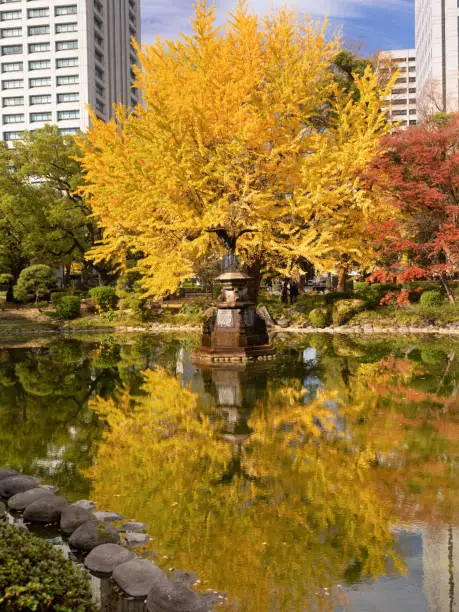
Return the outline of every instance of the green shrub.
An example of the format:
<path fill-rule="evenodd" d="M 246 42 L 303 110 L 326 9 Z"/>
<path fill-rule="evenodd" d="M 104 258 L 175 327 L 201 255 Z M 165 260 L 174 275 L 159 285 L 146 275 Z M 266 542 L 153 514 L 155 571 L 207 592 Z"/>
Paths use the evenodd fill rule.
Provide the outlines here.
<path fill-rule="evenodd" d="M 48 298 L 51 292 L 54 288 L 56 284 L 56 279 L 53 272 L 49 266 L 39 264 L 31 266 L 22 270 L 20 274 L 17 282 L 13 290 L 13 294 L 15 299 L 22 302 L 29 302 L 33 300 L 38 301 L 41 299 Z"/>
<path fill-rule="evenodd" d="M 91 600 L 91 592 L 88 577 L 75 565 L 50 545 L 32 534 L 25 529 L 1 522 L 0 527 L 0 609 L 9 612 L 37 610 L 41 612 L 92 612 L 96 609 Z"/>
<path fill-rule="evenodd" d="M 396 289 L 396 285 L 387 283 L 386 284 L 361 282 L 354 281 L 354 296 L 359 299 L 363 300 L 367 303 L 368 307 L 373 308 L 379 305 L 381 300 L 385 294 Z"/>
<path fill-rule="evenodd" d="M 421 294 L 420 303 L 422 306 L 433 307 L 442 305 L 444 300 L 443 296 L 439 290 L 434 290 L 430 291 L 427 291 Z"/>
<path fill-rule="evenodd" d="M 346 300 L 339 300 L 334 304 L 332 316 L 332 320 L 335 325 L 342 325 L 346 323 L 356 314 L 365 310 L 367 302 L 361 299 L 350 299 Z"/>
<path fill-rule="evenodd" d="M 326 304 L 331 305 L 335 303 L 336 301 L 341 300 L 348 299 L 352 299 L 354 296 L 353 292 L 331 292 L 329 293 L 324 295 L 324 300 Z"/>
<path fill-rule="evenodd" d="M 330 320 L 330 316 L 328 310 L 324 308 L 314 308 L 309 314 L 309 319 L 311 323 L 314 327 L 323 328 L 329 325 Z"/>
<path fill-rule="evenodd" d="M 118 306 L 120 310 L 131 310 L 135 312 L 141 312 L 143 305 L 143 300 L 139 298 L 137 294 L 131 294 L 119 299 Z"/>
<path fill-rule="evenodd" d="M 67 295 L 65 291 L 61 290 L 62 291 L 55 291 L 50 294 L 50 300 L 51 304 L 56 308 L 61 297 Z"/>
<path fill-rule="evenodd" d="M 100 312 L 107 312 L 114 309 L 116 306 L 118 298 L 116 293 L 116 289 L 111 286 L 99 286 L 101 287 L 96 287 L 89 290 L 89 295 L 95 302 L 97 307 Z"/>
<path fill-rule="evenodd" d="M 68 320 L 77 318 L 80 314 L 80 298 L 76 296 L 62 296 L 58 302 L 56 311 L 58 318 Z"/>

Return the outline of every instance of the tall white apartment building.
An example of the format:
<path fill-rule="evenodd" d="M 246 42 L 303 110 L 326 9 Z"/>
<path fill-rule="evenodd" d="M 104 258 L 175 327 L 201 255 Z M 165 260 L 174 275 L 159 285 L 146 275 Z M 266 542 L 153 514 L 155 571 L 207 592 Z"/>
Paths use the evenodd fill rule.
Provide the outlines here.
<path fill-rule="evenodd" d="M 378 56 L 378 70 L 384 81 L 387 81 L 398 70 L 398 75 L 390 94 L 387 99 L 388 120 L 393 123 L 397 122 L 400 127 L 405 127 L 417 124 L 417 87 L 416 64 L 416 53 L 415 49 L 405 49 L 403 50 L 394 50 L 381 52 Z"/>
<path fill-rule="evenodd" d="M 69 134 L 88 128 L 90 122 L 88 104 L 100 119 L 108 121 L 112 115 L 112 105 L 117 102 L 131 107 L 138 103 L 137 92 L 131 88 L 134 80 L 133 66 L 138 61 L 131 45 L 131 36 L 140 42 L 140 0 L 0 0 L 0 138 L 8 142 L 20 139 L 24 130 L 32 131 L 49 123 L 57 124 L 62 133 Z"/>
<path fill-rule="evenodd" d="M 459 108 L 459 4 L 458 0 L 416 0 L 415 4 L 417 65 L 417 71 L 420 111 L 425 112 L 457 112 Z"/>

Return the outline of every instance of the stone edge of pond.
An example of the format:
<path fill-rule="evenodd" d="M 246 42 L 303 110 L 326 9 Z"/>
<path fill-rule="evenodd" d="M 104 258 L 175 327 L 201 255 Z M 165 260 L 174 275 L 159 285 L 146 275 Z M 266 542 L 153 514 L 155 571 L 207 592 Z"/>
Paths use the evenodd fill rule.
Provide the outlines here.
<path fill-rule="evenodd" d="M 436 326 L 432 325 L 419 327 L 415 326 L 380 326 L 369 324 L 354 326 L 331 326 L 320 328 L 310 326 L 304 327 L 289 326 L 285 327 L 275 325 L 268 328 L 269 333 L 274 334 L 282 333 L 303 334 L 321 333 L 331 334 L 381 335 L 390 334 L 398 335 L 419 334 L 459 335 L 459 323 L 452 323 L 445 326 Z M 201 333 L 201 327 L 184 325 L 178 326 L 155 324 L 147 327 L 141 326 L 92 327 L 47 329 L 38 327 L 25 329 L 15 328 L 0 328 L 0 342 L 6 338 L 17 337 L 46 336 L 54 335 L 61 336 L 70 336 L 82 334 L 115 333 L 153 333 L 174 332 Z"/>
<path fill-rule="evenodd" d="M 209 588 L 205 594 L 199 593 L 186 586 L 201 583 L 193 573 L 173 569 L 175 580 L 168 577 L 166 573 L 150 560 L 138 557 L 132 549 L 146 545 L 151 537 L 139 531 L 145 531 L 145 525 L 132 520 L 119 525 L 116 530 L 112 523 L 120 523 L 126 519 L 117 513 L 101 511 L 93 512 L 97 505 L 88 499 L 70 503 L 56 495 L 57 488 L 41 483 L 39 479 L 0 466 L 0 520 L 11 520 L 22 518 L 26 526 L 30 524 L 41 525 L 54 525 L 60 529 L 62 540 L 79 555 L 87 572 L 92 576 L 98 577 L 106 590 L 108 586 L 112 593 L 120 593 L 123 598 L 142 604 L 146 612 L 157 610 L 157 602 L 161 605 L 161 610 L 173 612 L 180 611 L 206 612 L 216 604 L 224 603 L 225 597 Z M 38 488 L 44 488 L 49 492 L 39 497 L 35 496 L 20 510 L 10 509 L 9 502 L 13 498 Z M 62 530 L 61 514 L 70 508 L 74 509 L 77 518 L 71 532 Z M 186 577 L 193 576 L 192 580 L 180 579 L 180 573 Z M 134 528 L 131 534 L 129 529 L 131 524 Z M 93 560 L 87 564 L 88 557 Z M 129 538 L 129 534 L 137 537 Z"/>

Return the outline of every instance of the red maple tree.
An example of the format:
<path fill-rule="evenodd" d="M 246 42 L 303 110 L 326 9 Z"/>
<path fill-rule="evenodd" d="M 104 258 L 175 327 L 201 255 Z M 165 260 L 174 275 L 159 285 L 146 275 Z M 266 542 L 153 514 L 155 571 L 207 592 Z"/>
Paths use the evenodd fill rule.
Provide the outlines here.
<path fill-rule="evenodd" d="M 440 279 L 450 300 L 454 303 L 454 296 L 448 287 L 447 280 L 459 272 L 459 114 L 440 116 L 422 125 L 414 126 L 386 137 L 382 143 L 382 154 L 372 163 L 366 178 L 375 196 L 382 199 L 393 211 L 393 218 L 370 229 L 378 259 L 378 268 L 372 276 L 373 280 L 407 282 L 422 278 Z"/>

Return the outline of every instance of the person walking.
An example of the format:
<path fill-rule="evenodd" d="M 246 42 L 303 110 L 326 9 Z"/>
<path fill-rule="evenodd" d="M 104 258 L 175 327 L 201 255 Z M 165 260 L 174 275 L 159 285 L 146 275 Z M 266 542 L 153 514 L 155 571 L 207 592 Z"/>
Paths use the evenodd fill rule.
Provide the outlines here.
<path fill-rule="evenodd" d="M 290 282 L 289 292 L 290 300 L 290 304 L 293 305 L 297 300 L 299 293 L 299 291 L 296 283 L 292 282 Z"/>

